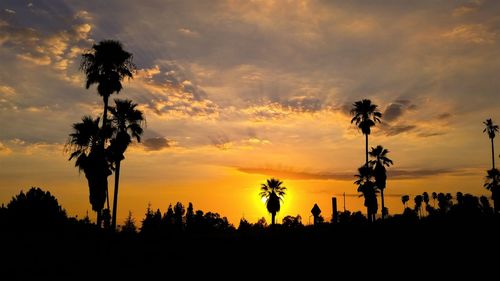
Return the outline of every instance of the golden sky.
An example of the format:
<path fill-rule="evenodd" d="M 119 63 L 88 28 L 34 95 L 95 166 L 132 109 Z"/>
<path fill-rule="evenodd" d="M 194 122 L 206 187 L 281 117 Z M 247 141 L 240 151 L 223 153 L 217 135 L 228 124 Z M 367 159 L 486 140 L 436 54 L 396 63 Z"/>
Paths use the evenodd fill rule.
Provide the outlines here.
<path fill-rule="evenodd" d="M 139 221 L 149 204 L 164 211 L 171 202 L 193 202 L 195 209 L 219 212 L 236 225 L 241 216 L 253 221 L 268 215 L 258 195 L 260 183 L 273 176 L 283 180 L 288 192 L 278 219 L 299 213 L 307 224 L 313 204 L 317 202 L 328 220 L 331 213 L 331 197 L 346 193 L 346 207 L 350 210 L 364 210 L 353 183 L 353 175 L 364 160 L 364 137 L 350 122 L 349 107 L 355 101 L 367 97 L 377 104 L 385 117 L 370 136 L 370 146 L 382 145 L 388 149 L 395 165 L 390 168 L 386 200 L 390 213 L 401 212 L 401 194 L 415 195 L 424 192 L 464 192 L 489 195 L 482 185 L 485 171 L 491 165 L 490 143 L 482 128 L 484 119 L 500 120 L 497 76 L 500 71 L 500 3 L 496 1 L 232 1 L 7 1 L 0 4 L 0 202 L 7 203 L 13 195 L 32 186 L 38 186 L 55 194 L 70 215 L 83 216 L 90 207 L 86 180 L 62 151 L 72 124 L 86 114 L 99 115 L 103 104 L 94 87 L 85 91 L 83 74 L 78 71 L 79 55 L 102 39 L 119 39 L 132 54 L 139 70 L 134 79 L 126 82 L 119 98 L 132 98 L 145 113 L 147 124 L 143 143 L 129 147 L 122 168 L 118 221 L 122 221 L 130 209 Z"/>

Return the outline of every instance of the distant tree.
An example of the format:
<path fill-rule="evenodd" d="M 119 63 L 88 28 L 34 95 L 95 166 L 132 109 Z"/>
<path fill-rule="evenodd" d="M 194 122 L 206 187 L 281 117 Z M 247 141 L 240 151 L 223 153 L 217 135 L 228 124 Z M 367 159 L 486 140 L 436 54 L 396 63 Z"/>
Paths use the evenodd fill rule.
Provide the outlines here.
<path fill-rule="evenodd" d="M 492 209 L 489 201 L 487 197 L 485 196 L 481 196 L 480 198 L 480 202 L 483 214 L 489 214 L 493 213 L 493 209 Z"/>
<path fill-rule="evenodd" d="M 288 215 L 283 218 L 282 223 L 283 227 L 290 228 L 299 228 L 303 226 L 302 221 L 302 219 L 300 215 L 297 215 L 296 217 Z"/>
<path fill-rule="evenodd" d="M 387 173 L 386 168 L 393 164 L 393 161 L 386 156 L 390 152 L 379 144 L 376 148 L 372 148 L 369 154 L 375 160 L 370 160 L 369 164 L 370 164 L 373 169 L 373 174 L 375 178 L 375 183 L 378 190 L 380 189 L 382 210 L 386 209 L 385 208 L 384 197 L 384 191 L 386 187 Z M 384 210 L 382 213 L 382 219 L 385 217 Z"/>
<path fill-rule="evenodd" d="M 372 170 L 367 166 L 365 165 L 357 169 L 359 173 L 354 176 L 358 179 L 353 183 L 359 186 L 358 187 L 357 191 L 362 193 L 362 195 L 364 198 L 364 205 L 367 209 L 367 217 L 369 222 L 375 221 L 375 216 L 378 209 L 378 205 L 376 195 L 377 190 L 373 178 Z"/>
<path fill-rule="evenodd" d="M 238 228 L 238 231 L 247 231 L 251 229 L 252 228 L 252 224 L 248 222 L 245 218 L 241 218 L 240 221 Z"/>
<path fill-rule="evenodd" d="M 457 204 L 459 205 L 463 205 L 464 204 L 463 199 L 464 201 L 464 196 L 462 192 L 457 192 L 456 195 Z"/>
<path fill-rule="evenodd" d="M 414 197 L 415 207 L 415 211 L 419 217 L 423 216 L 421 214 L 421 210 L 423 199 L 422 195 L 418 195 Z"/>
<path fill-rule="evenodd" d="M 484 187 L 489 190 L 491 191 L 492 195 L 491 197 L 493 201 L 494 208 L 494 212 L 496 213 L 500 212 L 500 172 L 498 169 L 494 168 L 495 169 L 488 170 L 486 175 Z"/>
<path fill-rule="evenodd" d="M 427 212 L 428 214 L 428 210 L 430 206 L 429 205 L 430 197 L 429 199 L 429 194 L 427 192 L 423 192 L 422 196 L 423 202 L 424 202 L 426 206 L 425 209 Z"/>
<path fill-rule="evenodd" d="M 268 211 L 272 216 L 272 225 L 276 224 L 275 223 L 275 219 L 276 213 L 280 212 L 281 203 L 286 192 L 286 187 L 282 186 L 283 182 L 275 178 L 267 179 L 267 182 L 261 185 L 261 189 L 260 196 L 266 200 L 266 207 Z"/>
<path fill-rule="evenodd" d="M 371 127 L 375 126 L 376 122 L 381 122 L 380 119 L 382 117 L 382 113 L 377 110 L 378 105 L 372 104 L 371 100 L 367 99 L 363 99 L 363 100 L 355 102 L 352 109 L 351 108 L 351 115 L 355 116 L 351 119 L 351 123 L 355 123 L 365 136 L 365 144 L 366 142 L 365 150 L 366 160 L 365 165 L 368 165 L 368 136 L 371 132 Z"/>
<path fill-rule="evenodd" d="M 491 118 L 482 123 L 485 125 L 485 129 L 483 131 L 485 134 L 486 132 L 488 136 L 491 141 L 492 159 L 492 169 L 496 169 L 495 162 L 494 143 L 494 139 L 496 135 L 499 131 L 499 126 L 494 124 Z"/>
<path fill-rule="evenodd" d="M 33 187 L 25 193 L 22 191 L 17 195 L 13 197 L 4 210 L 7 221 L 9 225 L 15 228 L 46 229 L 51 229 L 61 227 L 66 222 L 67 218 L 65 210 L 60 206 L 57 199 L 49 192 L 36 187 Z"/>
<path fill-rule="evenodd" d="M 439 209 L 442 214 L 444 214 L 448 211 L 452 204 L 451 202 L 452 198 L 451 194 L 450 193 L 444 194 L 445 193 L 441 193 L 437 194 L 437 197 Z"/>
<path fill-rule="evenodd" d="M 190 201 L 186 210 L 186 225 L 187 227 L 191 227 L 194 221 L 194 217 L 195 217 L 193 205 Z"/>
<path fill-rule="evenodd" d="M 130 233 L 134 234 L 137 232 L 137 228 L 135 224 L 135 220 L 132 215 L 132 213 L 133 212 L 129 211 L 128 215 L 124 222 L 123 226 L 121 228 L 121 232 L 124 233 Z"/>
<path fill-rule="evenodd" d="M 267 227 L 268 225 L 266 219 L 264 217 L 260 218 L 254 225 L 254 228 L 259 229 L 263 229 Z"/>
<path fill-rule="evenodd" d="M 145 217 L 142 221 L 141 233 L 150 234 L 158 233 L 160 229 L 162 220 L 161 219 L 161 213 L 159 209 L 155 212 L 152 211 L 151 206 L 149 203 L 146 212 Z"/>
<path fill-rule="evenodd" d="M 436 192 L 432 192 L 433 205 L 434 209 L 435 207 L 436 204 L 435 204 L 438 197 Z"/>
<path fill-rule="evenodd" d="M 142 126 L 145 121 L 142 111 L 136 109 L 137 105 L 130 100 L 125 100 L 115 99 L 115 106 L 109 108 L 111 115 L 111 123 L 115 129 L 109 147 L 115 167 L 115 172 L 114 191 L 111 227 L 114 231 L 116 227 L 116 218 L 118 193 L 121 165 L 121 161 L 125 159 L 124 154 L 134 138 L 139 142 L 141 141 L 141 136 L 143 132 Z"/>
<path fill-rule="evenodd" d="M 177 202 L 175 206 L 173 207 L 174 217 L 174 224 L 178 230 L 182 230 L 183 226 L 183 218 L 185 213 L 185 209 L 183 204 L 181 202 Z"/>
<path fill-rule="evenodd" d="M 403 209 L 406 209 L 406 204 L 409 200 L 410 199 L 409 195 L 403 195 L 401 198 L 403 205 Z"/>

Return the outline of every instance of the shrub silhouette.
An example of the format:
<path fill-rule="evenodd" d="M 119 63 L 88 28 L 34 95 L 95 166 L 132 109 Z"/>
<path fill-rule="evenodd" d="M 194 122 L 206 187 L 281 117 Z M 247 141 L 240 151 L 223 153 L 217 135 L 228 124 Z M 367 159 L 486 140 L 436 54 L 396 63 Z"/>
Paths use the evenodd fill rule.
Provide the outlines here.
<path fill-rule="evenodd" d="M 8 204 L 5 210 L 5 215 L 7 219 L 7 223 L 10 227 L 24 229 L 24 228 L 37 229 L 48 229 L 61 227 L 66 222 L 67 218 L 65 210 L 60 206 L 57 200 L 50 192 L 46 192 L 41 189 L 33 186 L 29 191 L 25 193 L 22 190 L 18 195 L 14 196 Z"/>

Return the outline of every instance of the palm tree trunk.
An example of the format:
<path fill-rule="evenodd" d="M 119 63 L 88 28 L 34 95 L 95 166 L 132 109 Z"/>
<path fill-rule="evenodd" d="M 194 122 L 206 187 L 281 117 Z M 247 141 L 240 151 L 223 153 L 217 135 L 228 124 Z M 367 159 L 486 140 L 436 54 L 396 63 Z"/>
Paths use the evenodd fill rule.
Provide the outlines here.
<path fill-rule="evenodd" d="M 272 225 L 275 225 L 275 219 L 276 213 L 272 213 Z"/>
<path fill-rule="evenodd" d="M 495 168 L 495 159 L 494 154 L 495 156 L 494 151 L 494 144 L 493 140 L 495 139 L 491 138 L 492 154 L 492 166 L 494 170 Z"/>
<path fill-rule="evenodd" d="M 365 152 L 366 160 L 365 165 L 368 166 L 368 134 L 366 134 L 365 137 Z"/>
<path fill-rule="evenodd" d="M 120 170 L 120 166 L 121 162 L 122 161 L 118 160 L 115 165 L 116 167 L 115 173 L 114 192 L 113 204 L 112 217 L 112 223 L 111 228 L 113 231 L 116 230 L 116 218 L 117 208 L 118 190 L 119 184 Z"/>
<path fill-rule="evenodd" d="M 105 133 L 107 129 L 107 117 L 108 105 L 109 95 L 103 95 L 104 108 L 103 111 L 103 120 L 102 127 L 103 135 L 101 147 L 103 152 L 105 148 L 106 138 L 106 133 Z M 107 207 L 108 211 L 110 209 L 109 202 L 109 191 L 107 186 L 106 188 L 106 197 Z"/>
<path fill-rule="evenodd" d="M 384 195 L 384 189 L 382 189 L 384 188 L 380 189 L 381 193 L 381 198 L 382 214 L 382 218 L 383 220 L 385 216 L 384 212 L 385 213 Z"/>
<path fill-rule="evenodd" d="M 96 211 L 97 216 L 96 221 L 96 223 L 99 229 L 100 227 L 101 229 L 102 221 L 101 211 Z"/>

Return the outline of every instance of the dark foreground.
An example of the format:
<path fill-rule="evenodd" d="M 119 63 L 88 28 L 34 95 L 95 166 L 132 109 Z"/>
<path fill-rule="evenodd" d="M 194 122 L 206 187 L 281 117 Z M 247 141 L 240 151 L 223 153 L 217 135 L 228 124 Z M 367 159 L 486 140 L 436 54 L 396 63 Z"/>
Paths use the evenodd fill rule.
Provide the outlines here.
<path fill-rule="evenodd" d="M 303 227 L 295 229 L 286 229 L 279 227 L 258 230 L 205 233 L 185 233 L 162 235 L 111 233 L 93 228 L 72 226 L 55 231 L 0 231 L 2 263 L 0 280 L 102 280 L 133 279 L 142 280 L 153 278 L 164 281 L 173 278 L 194 278 L 202 280 L 226 279 L 247 280 L 251 277 L 261 277 L 268 280 L 270 276 L 277 276 L 281 280 L 286 277 L 312 276 L 326 276 L 325 281 L 341 274 L 350 276 L 373 275 L 379 280 L 391 275 L 397 277 L 400 271 L 406 277 L 432 275 L 474 274 L 476 280 L 482 275 L 491 276 L 490 280 L 497 280 L 500 264 L 500 239 L 499 220 L 495 218 L 487 221 L 451 222 L 422 222 L 407 224 L 395 224 L 387 222 L 378 222 L 373 224 L 341 225 L 326 224 L 318 227 Z"/>

